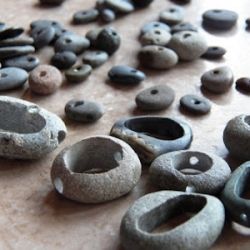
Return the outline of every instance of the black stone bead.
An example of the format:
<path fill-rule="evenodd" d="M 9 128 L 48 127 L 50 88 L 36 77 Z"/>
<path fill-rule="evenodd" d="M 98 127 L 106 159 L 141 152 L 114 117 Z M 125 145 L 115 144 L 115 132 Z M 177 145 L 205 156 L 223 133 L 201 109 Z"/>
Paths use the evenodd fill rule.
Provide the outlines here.
<path fill-rule="evenodd" d="M 236 82 L 236 87 L 238 90 L 250 93 L 250 78 L 246 77 L 242 77 L 244 78 L 239 78 Z"/>
<path fill-rule="evenodd" d="M 64 52 L 59 52 L 54 55 L 51 60 L 51 63 L 59 69 L 67 69 L 74 65 L 77 60 L 77 56 L 72 52 L 68 51 L 62 51 Z"/>
<path fill-rule="evenodd" d="M 73 16 L 73 23 L 76 24 L 84 24 L 89 23 L 94 21 L 98 18 L 99 14 L 99 11 L 96 9 L 88 9 L 90 10 L 85 10 L 76 12 Z"/>
<path fill-rule="evenodd" d="M 226 52 L 226 51 L 223 47 L 215 46 L 210 46 L 212 47 L 208 47 L 207 51 L 201 56 L 203 58 L 212 60 L 215 59 L 219 59 L 223 57 L 223 56 Z"/>

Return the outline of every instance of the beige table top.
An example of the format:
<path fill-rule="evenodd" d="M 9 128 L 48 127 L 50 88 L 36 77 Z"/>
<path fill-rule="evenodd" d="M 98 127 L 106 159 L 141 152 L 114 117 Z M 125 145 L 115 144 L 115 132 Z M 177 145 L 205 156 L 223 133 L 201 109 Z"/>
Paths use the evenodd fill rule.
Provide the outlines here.
<path fill-rule="evenodd" d="M 0 160 L 0 249 L 27 249 L 120 250 L 119 239 L 119 229 L 121 218 L 130 205 L 138 198 L 144 194 L 155 190 L 149 185 L 147 168 L 144 172 L 140 182 L 130 194 L 117 200 L 99 205 L 82 205 L 63 198 L 54 191 L 50 179 L 50 170 L 53 160 L 59 151 L 65 147 L 91 135 L 102 134 L 108 134 L 113 123 L 120 117 L 142 114 L 135 109 L 134 97 L 141 89 L 158 84 L 165 84 L 172 87 L 176 92 L 176 99 L 172 106 L 166 111 L 153 114 L 176 117 L 186 120 L 193 126 L 194 138 L 191 148 L 218 154 L 227 160 L 233 168 L 239 164 L 228 157 L 227 151 L 222 140 L 222 133 L 227 121 L 238 114 L 249 113 L 249 96 L 240 93 L 233 88 L 229 93 L 219 96 L 204 94 L 214 102 L 211 113 L 201 118 L 197 118 L 181 113 L 178 108 L 179 99 L 182 95 L 190 93 L 201 94 L 200 85 L 200 77 L 203 72 L 216 66 L 227 65 L 233 69 L 236 78 L 244 76 L 250 76 L 250 33 L 245 30 L 245 18 L 249 17 L 250 0 L 235 1 L 221 0 L 192 0 L 193 4 L 186 6 L 186 20 L 198 25 L 201 31 L 206 37 L 210 45 L 219 45 L 225 47 L 228 51 L 222 60 L 216 62 L 203 60 L 187 63 L 182 63 L 167 72 L 147 71 L 148 78 L 140 85 L 132 88 L 115 86 L 106 83 L 107 72 L 112 65 L 120 64 L 137 65 L 136 54 L 140 46 L 137 38 L 140 27 L 146 22 L 156 19 L 159 12 L 170 5 L 170 1 L 160 0 L 155 0 L 151 7 L 137 12 L 120 19 L 112 24 L 118 29 L 122 37 L 122 45 L 120 49 L 105 65 L 94 71 L 87 81 L 79 85 L 72 85 L 65 83 L 59 91 L 52 96 L 42 97 L 32 94 L 26 87 L 20 90 L 4 93 L 34 102 L 62 117 L 65 121 L 68 129 L 68 136 L 59 148 L 45 158 L 38 161 L 14 161 Z M 58 8 L 42 8 L 37 5 L 37 0 L 0 0 L 0 19 L 10 25 L 22 26 L 28 29 L 30 21 L 37 19 L 54 19 L 60 21 L 67 27 L 83 35 L 96 24 L 74 27 L 70 25 L 72 14 L 81 9 L 92 7 L 96 1 L 86 0 L 66 0 L 65 4 Z M 106 112 L 102 119 L 93 125 L 74 124 L 64 118 L 64 105 L 70 99 L 79 97 L 96 100 L 104 104 Z M 237 27 L 230 32 L 215 34 L 205 32 L 201 27 L 201 13 L 210 8 L 226 8 L 235 10 L 240 16 Z M 212 249 L 218 250 L 225 249 L 229 250 L 244 249 L 250 249 L 250 238 L 242 234 L 250 234 L 241 229 L 241 234 L 236 232 L 229 223 Z M 46 48 L 40 51 L 39 55 L 42 62 L 47 62 L 52 54 L 52 48 Z"/>

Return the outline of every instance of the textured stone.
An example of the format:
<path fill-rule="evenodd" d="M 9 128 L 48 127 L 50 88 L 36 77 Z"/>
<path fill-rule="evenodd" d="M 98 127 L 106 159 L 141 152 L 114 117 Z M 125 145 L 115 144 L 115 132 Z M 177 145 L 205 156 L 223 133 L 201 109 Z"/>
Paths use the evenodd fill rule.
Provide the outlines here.
<path fill-rule="evenodd" d="M 77 59 L 77 57 L 73 52 L 69 51 L 61 51 L 63 52 L 58 52 L 52 57 L 51 62 L 53 65 L 59 69 L 67 69 L 71 67 L 76 63 Z"/>
<path fill-rule="evenodd" d="M 35 52 L 35 48 L 33 46 L 27 45 L 25 46 L 14 46 L 4 47 L 0 47 L 0 60 L 18 56 L 25 55 Z"/>
<path fill-rule="evenodd" d="M 84 10 L 76 12 L 73 16 L 73 23 L 76 24 L 84 24 L 92 22 L 96 20 L 97 20 L 97 19 L 99 15 L 99 11 L 96 9 L 87 9 L 89 10 Z"/>
<path fill-rule="evenodd" d="M 1 114 L 0 123 L 0 156 L 5 158 L 18 159 L 35 159 L 43 157 L 57 148 L 60 142 L 63 141 L 66 135 L 66 128 L 62 120 L 56 115 L 47 111 L 47 110 L 41 108 L 36 104 L 15 98 L 6 96 L 0 96 L 0 116 Z"/>
<path fill-rule="evenodd" d="M 219 59 L 223 57 L 223 56 L 226 52 L 226 51 L 223 47 L 215 46 L 210 46 L 212 47 L 208 47 L 207 51 L 202 55 L 203 58 L 208 59 Z"/>
<path fill-rule="evenodd" d="M 138 182 L 141 175 L 141 164 L 137 156 L 130 146 L 118 139 L 108 136 L 97 136 L 87 138 L 65 149 L 56 157 L 51 170 L 51 178 L 56 190 L 61 194 L 69 199 L 85 203 L 99 203 L 112 200 L 120 197 L 131 191 Z"/>
<path fill-rule="evenodd" d="M 109 58 L 109 56 L 105 51 L 95 50 L 88 50 L 83 53 L 83 57 L 82 58 L 83 62 L 90 65 L 94 68 L 98 67 L 105 63 Z"/>
<path fill-rule="evenodd" d="M 225 213 L 223 205 L 216 197 L 200 194 L 191 194 L 182 192 L 168 191 L 159 191 L 161 192 L 151 193 L 142 197 L 133 204 L 131 208 L 127 211 L 122 220 L 120 230 L 121 242 L 124 250 L 181 250 L 209 249 L 219 236 L 223 228 L 225 219 Z M 171 230 L 164 231 L 159 233 L 153 233 L 153 230 L 173 217 L 186 213 L 184 212 L 194 214 L 192 218 L 177 226 Z"/>
<path fill-rule="evenodd" d="M 153 29 L 158 29 L 163 30 L 167 32 L 170 32 L 170 27 L 168 25 L 161 22 L 155 21 L 151 22 L 149 22 L 144 25 L 141 29 L 141 35 L 143 35 Z"/>
<path fill-rule="evenodd" d="M 65 76 L 68 81 L 74 83 L 79 83 L 83 81 L 90 75 L 92 71 L 92 67 L 91 66 L 87 64 L 83 64 L 83 65 L 73 67 L 65 72 Z"/>
<path fill-rule="evenodd" d="M 169 25 L 175 25 L 182 22 L 184 18 L 184 11 L 181 7 L 173 6 L 165 10 L 160 13 L 160 18 L 159 16 L 160 21 Z"/>
<path fill-rule="evenodd" d="M 143 35 L 142 35 L 140 40 L 143 46 L 149 45 L 153 45 L 166 46 L 170 40 L 171 38 L 171 34 L 167 31 L 156 28 L 150 30 Z"/>

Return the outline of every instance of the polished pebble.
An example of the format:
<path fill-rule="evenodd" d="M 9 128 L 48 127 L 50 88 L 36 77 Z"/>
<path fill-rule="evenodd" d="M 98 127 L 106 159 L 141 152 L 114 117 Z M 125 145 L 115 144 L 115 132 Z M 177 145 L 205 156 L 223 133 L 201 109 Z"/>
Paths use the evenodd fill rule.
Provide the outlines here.
<path fill-rule="evenodd" d="M 97 38 L 102 29 L 103 28 L 95 28 L 90 30 L 86 33 L 86 37 L 90 42 L 91 47 L 95 47 Z"/>
<path fill-rule="evenodd" d="M 27 71 L 31 71 L 32 70 L 39 65 L 40 61 L 36 56 L 32 55 L 25 55 L 23 56 L 15 57 L 7 59 L 3 61 L 2 62 L 3 66 L 6 67 L 15 67 L 23 69 Z"/>
<path fill-rule="evenodd" d="M 49 5 L 60 5 L 66 0 L 40 0 L 41 5 L 42 4 Z"/>
<path fill-rule="evenodd" d="M 143 81 L 146 77 L 144 73 L 134 68 L 128 66 L 120 65 L 119 66 L 115 66 L 111 68 L 111 69 L 108 73 L 109 78 L 112 82 L 126 84 L 137 84 Z"/>
<path fill-rule="evenodd" d="M 231 87 L 233 83 L 234 79 L 233 73 L 231 69 L 229 67 L 225 66 L 221 67 L 218 67 L 208 71 L 203 74 L 201 78 L 201 82 L 203 87 L 208 90 L 216 94 L 221 94 L 227 92 Z"/>
<path fill-rule="evenodd" d="M 90 65 L 94 68 L 98 67 L 105 63 L 109 58 L 109 56 L 106 52 L 97 50 L 88 50 L 83 53 L 82 59 L 85 64 L 89 64 Z"/>
<path fill-rule="evenodd" d="M 135 99 L 138 108 L 145 111 L 156 111 L 163 110 L 169 107 L 173 102 L 175 98 L 175 94 L 173 89 L 165 85 L 155 85 L 155 86 L 145 89 L 138 94 L 137 95 Z"/>
<path fill-rule="evenodd" d="M 89 101 L 76 99 L 73 99 L 68 102 L 65 107 L 65 113 L 68 118 L 75 121 L 82 122 L 94 122 L 98 120 L 102 117 L 104 113 L 104 109 L 102 105 L 96 102 Z"/>
<path fill-rule="evenodd" d="M 35 52 L 35 48 L 34 47 L 29 45 L 24 45 L 26 46 L 14 46 L 4 47 L 0 47 L 0 60 L 9 58 L 18 56 L 25 55 Z"/>
<path fill-rule="evenodd" d="M 176 53 L 172 50 L 161 46 L 151 45 L 150 45 L 143 47 L 139 52 L 138 57 L 141 65 L 142 65 L 148 68 L 164 70 L 162 69 L 168 69 L 176 65 L 178 61 L 178 57 Z"/>
<path fill-rule="evenodd" d="M 1 30 L 0 31 L 0 40 L 6 40 L 4 39 L 14 38 L 20 36 L 24 31 L 24 29 L 22 28 L 16 27 L 18 28 L 12 27 L 7 27 Z"/>
<path fill-rule="evenodd" d="M 90 45 L 90 44 L 89 40 L 82 36 L 75 34 L 71 33 L 73 34 L 67 34 L 63 35 L 55 42 L 55 46 L 54 47 L 56 52 L 66 51 L 70 51 L 78 55 L 88 48 Z"/>
<path fill-rule="evenodd" d="M 206 41 L 202 35 L 197 32 L 187 31 L 183 31 L 181 32 L 175 33 L 169 43 L 168 46 L 176 52 L 181 60 L 190 61 L 197 59 L 203 54 L 206 52 L 208 47 Z"/>
<path fill-rule="evenodd" d="M 209 101 L 205 98 L 200 96 L 194 95 L 184 95 L 180 100 L 180 106 L 185 109 L 185 110 L 194 114 L 207 114 L 211 109 L 211 105 Z"/>
<path fill-rule="evenodd" d="M 102 50 L 106 52 L 110 55 L 111 55 L 116 52 L 119 48 L 121 43 L 121 38 L 117 31 L 110 27 L 109 27 L 101 30 L 97 37 L 95 42 L 95 46 L 98 50 Z"/>
<path fill-rule="evenodd" d="M 192 0 L 170 0 L 176 4 L 184 5 L 192 2 L 190 1 Z"/>
<path fill-rule="evenodd" d="M 110 9 L 106 8 L 104 10 L 103 8 L 100 12 L 100 15 L 102 20 L 107 23 L 109 23 L 115 20 L 116 19 L 116 15 L 114 11 Z"/>
<path fill-rule="evenodd" d="M 99 11 L 96 9 L 87 9 L 89 10 L 84 10 L 76 12 L 73 16 L 73 23 L 76 24 L 84 24 L 92 22 L 96 20 L 97 20 L 97 19 L 99 15 Z"/>
<path fill-rule="evenodd" d="M 210 46 L 212 47 L 208 47 L 207 51 L 201 56 L 202 58 L 214 60 L 212 59 L 219 59 L 223 57 L 225 55 L 226 51 L 223 47 L 215 46 Z"/>
<path fill-rule="evenodd" d="M 220 9 L 211 9 L 213 10 L 208 10 L 202 15 L 203 21 L 203 25 L 206 27 L 214 29 L 223 30 L 228 30 L 232 28 L 236 23 L 238 19 L 238 14 L 235 12 L 230 10 Z"/>
<path fill-rule="evenodd" d="M 239 78 L 236 82 L 236 88 L 239 90 L 244 91 L 250 93 L 250 78 L 246 77 L 242 77 L 244 78 Z"/>
<path fill-rule="evenodd" d="M 154 0 L 132 0 L 132 1 L 135 6 L 135 7 L 142 8 L 149 6 Z"/>
<path fill-rule="evenodd" d="M 169 25 L 175 25 L 182 22 L 184 18 L 184 12 L 182 8 L 176 6 L 175 8 L 174 6 L 169 8 L 168 9 L 161 12 L 159 17 L 160 21 Z"/>
<path fill-rule="evenodd" d="M 20 46 L 29 45 L 33 45 L 34 41 L 34 39 L 28 36 L 21 35 L 23 36 L 14 37 L 16 38 L 11 38 L 3 40 L 0 40 L 0 47 L 13 46 Z"/>
<path fill-rule="evenodd" d="M 153 45 L 166 46 L 170 40 L 171 38 L 171 34 L 167 31 L 156 28 L 150 30 L 143 35 L 142 35 L 140 40 L 142 45 L 144 46 L 149 45 Z"/>
<path fill-rule="evenodd" d="M 25 70 L 14 67 L 8 67 L 0 69 L 0 90 L 2 91 L 14 89 L 20 87 L 24 85 L 28 78 L 28 75 L 26 71 Z"/>
<path fill-rule="evenodd" d="M 196 28 L 193 24 L 186 22 L 182 22 L 184 23 L 180 23 L 175 25 L 171 27 L 171 32 L 172 34 L 183 31 L 191 31 L 196 32 L 198 31 L 197 26 Z"/>
<path fill-rule="evenodd" d="M 126 14 L 131 12 L 134 11 L 134 7 L 132 3 L 130 1 L 122 0 L 104 0 L 104 5 L 107 6 L 107 7 L 112 9 L 117 12 Z"/>
<path fill-rule="evenodd" d="M 141 29 L 140 33 L 142 34 L 140 35 L 143 35 L 153 29 L 158 29 L 163 30 L 167 32 L 170 32 L 170 27 L 168 25 L 161 22 L 154 21 L 152 22 L 146 23 Z"/>
<path fill-rule="evenodd" d="M 92 71 L 92 67 L 91 66 L 87 64 L 82 64 L 84 65 L 76 66 L 70 69 L 65 72 L 65 76 L 68 81 L 74 83 L 79 83 L 83 81 L 90 75 Z"/>
<path fill-rule="evenodd" d="M 61 72 L 55 67 L 50 65 L 40 65 L 37 67 L 30 73 L 29 78 L 29 86 L 32 92 L 43 95 L 48 95 L 54 93 L 61 85 L 63 80 Z"/>
<path fill-rule="evenodd" d="M 53 65 L 59 69 L 67 69 L 71 67 L 76 63 L 77 59 L 77 57 L 73 52 L 69 51 L 63 51 L 61 52 L 57 52 L 51 59 L 51 61 L 52 65 Z"/>

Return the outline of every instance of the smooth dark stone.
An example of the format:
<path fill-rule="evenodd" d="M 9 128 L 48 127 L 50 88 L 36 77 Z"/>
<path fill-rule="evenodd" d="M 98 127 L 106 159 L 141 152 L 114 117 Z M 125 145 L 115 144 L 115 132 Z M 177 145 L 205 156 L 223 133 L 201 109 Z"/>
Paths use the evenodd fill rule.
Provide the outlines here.
<path fill-rule="evenodd" d="M 80 122 L 94 122 L 98 120 L 103 116 L 104 112 L 103 106 L 96 102 L 87 101 L 83 100 L 71 100 L 66 104 L 65 109 L 65 113 L 69 119 Z"/>
<path fill-rule="evenodd" d="M 83 62 L 90 65 L 94 68 L 98 67 L 105 63 L 109 58 L 109 56 L 106 52 L 97 50 L 90 51 L 92 50 L 88 50 L 83 53 L 83 57 L 82 58 Z"/>
<path fill-rule="evenodd" d="M 116 12 L 124 14 L 127 14 L 133 11 L 134 11 L 134 6 L 131 2 L 130 0 L 104 0 L 104 6 L 113 10 Z"/>
<path fill-rule="evenodd" d="M 133 4 L 137 7 L 142 8 L 149 6 L 154 0 L 132 0 Z"/>
<path fill-rule="evenodd" d="M 91 66 L 87 64 L 82 64 L 84 65 L 74 67 L 70 69 L 65 72 L 65 76 L 68 81 L 74 83 L 79 83 L 83 81 L 90 75 L 92 71 L 92 67 Z"/>
<path fill-rule="evenodd" d="M 166 30 L 164 31 L 170 32 L 170 27 L 168 25 L 161 22 L 155 21 L 147 23 L 141 28 L 140 34 L 141 32 L 141 35 L 143 35 L 153 29 L 157 29 L 155 28 L 159 29 Z"/>
<path fill-rule="evenodd" d="M 173 89 L 167 86 L 163 85 L 157 85 L 146 89 L 142 91 L 137 95 L 135 100 L 137 105 L 139 109 L 146 111 L 156 111 L 163 110 L 167 108 L 173 103 L 175 96 Z"/>
<path fill-rule="evenodd" d="M 236 23 L 238 18 L 238 14 L 236 12 L 228 10 L 220 9 L 212 9 L 214 10 L 209 10 L 205 12 L 202 16 L 203 20 L 203 25 L 213 29 L 226 30 L 231 29 Z"/>
<path fill-rule="evenodd" d="M 138 155 L 141 161 L 145 163 L 150 163 L 157 157 L 162 154 L 178 150 L 187 149 L 190 145 L 192 141 L 192 131 L 189 125 L 181 121 L 174 119 L 165 117 L 147 116 L 140 116 L 138 117 L 128 118 L 117 121 L 113 126 L 111 130 L 110 135 L 117 137 L 126 142 L 133 148 Z"/>
<path fill-rule="evenodd" d="M 223 47 L 215 46 L 210 46 L 212 47 L 208 47 L 207 51 L 201 56 L 202 58 L 209 59 L 219 59 L 223 57 L 223 56 L 226 52 L 226 51 Z"/>
<path fill-rule="evenodd" d="M 97 19 L 99 15 L 99 11 L 96 9 L 88 9 L 90 10 L 85 10 L 76 12 L 73 16 L 73 23 L 76 24 L 84 24 L 92 22 L 96 20 L 97 20 Z"/>
<path fill-rule="evenodd" d="M 250 28 L 250 18 L 247 18 L 245 22 L 246 24 L 246 29 L 249 30 Z"/>
<path fill-rule="evenodd" d="M 236 82 L 236 88 L 239 90 L 243 91 L 248 92 L 250 93 L 250 78 L 246 77 L 242 77 L 244 78 L 239 78 Z"/>
<path fill-rule="evenodd" d="M 35 48 L 33 46 L 27 45 L 25 46 L 18 46 L 4 47 L 0 47 L 0 60 L 18 56 L 25 55 L 35 52 Z"/>
<path fill-rule="evenodd" d="M 171 33 L 173 34 L 179 32 L 186 31 L 190 31 L 197 32 L 198 30 L 193 24 L 185 22 L 186 23 L 182 23 L 172 26 L 171 29 Z"/>
<path fill-rule="evenodd" d="M 180 106 L 186 110 L 194 114 L 206 114 L 211 111 L 211 106 L 210 102 L 206 99 L 202 97 L 194 95 L 184 95 L 180 100 Z"/>
<path fill-rule="evenodd" d="M 90 41 L 91 47 L 95 47 L 97 38 L 102 29 L 103 28 L 96 28 L 89 30 L 86 34 L 86 38 Z"/>
<path fill-rule="evenodd" d="M 109 27 L 101 30 L 97 37 L 95 44 L 95 46 L 98 50 L 102 50 L 106 52 L 110 55 L 111 55 L 116 52 L 119 48 L 121 43 L 121 39 L 119 34 L 113 28 Z"/>
<path fill-rule="evenodd" d="M 56 5 L 60 5 L 66 0 L 40 0 L 40 3 L 46 5 L 53 5 L 58 6 Z"/>
<path fill-rule="evenodd" d="M 28 74 L 25 70 L 13 67 L 6 67 L 8 68 L 4 68 L 0 69 L 0 90 L 9 90 L 14 89 L 20 87 L 26 82 L 28 78 Z"/>
<path fill-rule="evenodd" d="M 6 39 L 18 37 L 20 35 L 24 32 L 24 29 L 22 28 L 15 28 L 11 27 L 9 28 L 5 28 L 1 30 L 0 31 L 0 40 L 4 40 Z"/>
<path fill-rule="evenodd" d="M 20 37 L 6 39 L 4 40 L 0 40 L 0 47 L 13 46 L 18 46 L 29 45 L 33 45 L 34 41 L 34 39 L 30 37 L 26 36 L 18 36 Z"/>
<path fill-rule="evenodd" d="M 106 9 L 101 10 L 100 15 L 103 21 L 109 23 L 115 20 L 116 19 L 116 15 L 114 11 L 110 9 L 104 8 Z"/>
<path fill-rule="evenodd" d="M 250 225 L 250 202 L 249 198 L 245 198 L 244 196 L 244 192 L 248 189 L 249 185 L 250 175 L 250 162 L 248 161 L 238 167 L 232 174 L 230 178 L 226 184 L 221 196 L 221 199 L 232 220 L 237 222 L 245 226 L 249 227 Z"/>
<path fill-rule="evenodd" d="M 64 34 L 66 35 L 62 35 L 55 43 L 55 45 L 54 47 L 56 52 L 66 51 L 70 51 L 78 55 L 79 54 L 81 53 L 90 46 L 90 44 L 89 40 L 82 36 L 75 34 Z"/>
<path fill-rule="evenodd" d="M 128 66 L 120 65 L 118 66 L 114 66 L 108 73 L 108 75 L 111 81 L 116 83 L 129 84 L 137 84 L 143 81 L 146 77 L 144 73 L 134 68 Z"/>
<path fill-rule="evenodd" d="M 25 56 L 14 57 L 6 60 L 2 62 L 4 68 L 5 67 L 15 67 L 23 69 L 27 71 L 31 71 L 32 70 L 39 65 L 40 62 L 38 58 L 32 55 L 23 55 Z"/>
<path fill-rule="evenodd" d="M 56 66 L 59 69 L 67 69 L 71 67 L 75 64 L 77 60 L 77 56 L 72 52 L 68 51 L 61 51 L 63 52 L 59 52 L 54 55 L 51 60 L 52 65 Z"/>

